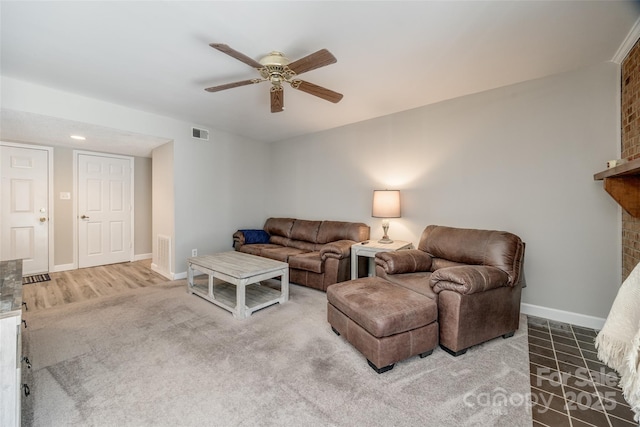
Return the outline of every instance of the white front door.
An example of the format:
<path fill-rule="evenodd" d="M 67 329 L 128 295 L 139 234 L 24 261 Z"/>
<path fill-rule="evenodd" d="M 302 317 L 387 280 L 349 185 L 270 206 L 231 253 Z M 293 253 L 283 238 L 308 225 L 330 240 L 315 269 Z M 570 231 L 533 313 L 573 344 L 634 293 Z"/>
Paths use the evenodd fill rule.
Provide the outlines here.
<path fill-rule="evenodd" d="M 79 251 L 78 264 L 79 268 L 123 262 L 132 261 L 132 219 L 133 215 L 132 196 L 132 181 L 133 159 L 119 156 L 78 154 L 77 160 L 78 206 L 78 247 Z"/>
<path fill-rule="evenodd" d="M 23 275 L 49 272 L 49 264 L 49 154 L 48 150 L 40 149 L 22 148 L 2 145 L 0 149 L 0 169 L 1 179 L 0 198 L 1 202 L 0 223 L 0 260 L 23 259 Z"/>

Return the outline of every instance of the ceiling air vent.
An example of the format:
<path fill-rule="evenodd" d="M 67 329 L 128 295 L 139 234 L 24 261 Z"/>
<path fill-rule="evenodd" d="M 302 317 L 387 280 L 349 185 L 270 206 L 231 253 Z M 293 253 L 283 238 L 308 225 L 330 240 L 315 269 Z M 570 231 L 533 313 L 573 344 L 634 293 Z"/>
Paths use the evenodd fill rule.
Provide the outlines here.
<path fill-rule="evenodd" d="M 208 130 L 200 129 L 193 127 L 192 128 L 192 137 L 196 139 L 207 140 L 209 140 L 209 132 Z"/>

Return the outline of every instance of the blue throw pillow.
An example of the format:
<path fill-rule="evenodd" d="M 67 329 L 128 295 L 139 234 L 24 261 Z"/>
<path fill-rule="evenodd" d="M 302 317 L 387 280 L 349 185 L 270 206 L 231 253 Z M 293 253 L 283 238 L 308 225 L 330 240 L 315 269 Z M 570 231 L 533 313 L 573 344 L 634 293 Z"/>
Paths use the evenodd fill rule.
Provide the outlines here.
<path fill-rule="evenodd" d="M 261 229 L 247 229 L 243 230 L 238 230 L 243 232 L 245 240 L 245 244 L 268 243 L 270 238 L 269 234 L 265 231 Z"/>

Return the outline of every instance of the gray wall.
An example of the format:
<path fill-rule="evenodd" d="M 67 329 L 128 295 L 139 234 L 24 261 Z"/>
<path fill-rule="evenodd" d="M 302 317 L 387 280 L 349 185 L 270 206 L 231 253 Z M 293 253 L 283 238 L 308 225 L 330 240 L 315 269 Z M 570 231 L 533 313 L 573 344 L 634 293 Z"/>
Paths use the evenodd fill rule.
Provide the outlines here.
<path fill-rule="evenodd" d="M 134 254 L 144 256 L 151 255 L 152 251 L 152 159 L 144 157 L 134 157 L 134 209 L 135 213 L 134 218 Z"/>
<path fill-rule="evenodd" d="M 270 163 L 273 174 L 267 214 L 312 219 L 333 219 L 362 221 L 372 225 L 372 238 L 381 237 L 380 219 L 371 218 L 372 189 L 402 189 L 402 218 L 391 220 L 389 235 L 393 238 L 417 242 L 424 227 L 430 224 L 508 230 L 521 236 L 527 242 L 525 270 L 528 286 L 523 293 L 523 303 L 601 318 L 606 316 L 620 284 L 620 235 L 618 207 L 602 188 L 602 183 L 593 181 L 593 174 L 605 168 L 606 160 L 618 157 L 618 65 L 603 63 L 593 67 L 460 98 L 315 134 L 273 144 Z"/>
<path fill-rule="evenodd" d="M 53 153 L 54 171 L 53 182 L 54 226 L 54 266 L 50 266 L 51 269 L 57 266 L 70 265 L 74 263 L 73 244 L 73 206 L 74 202 L 73 193 L 73 150 L 69 148 L 59 147 L 54 147 Z M 67 192 L 71 194 L 71 199 L 65 200 L 60 199 L 60 192 Z"/>
<path fill-rule="evenodd" d="M 210 141 L 185 141 L 174 144 L 175 230 L 175 272 L 184 275 L 186 271 L 186 259 L 191 256 L 191 249 L 198 249 L 198 254 L 232 250 L 232 234 L 239 228 L 261 228 L 265 221 L 266 203 L 276 189 L 268 187 L 269 172 L 272 166 L 268 161 L 270 148 L 269 144 L 261 143 L 224 133 L 215 131 L 210 133 Z"/>
<path fill-rule="evenodd" d="M 152 218 L 152 242 L 158 242 L 158 235 L 170 238 L 169 258 L 169 262 L 167 266 L 160 262 L 157 248 L 153 251 L 152 268 L 167 277 L 171 278 L 174 271 L 173 255 L 175 252 L 175 241 L 174 237 L 175 221 L 174 170 L 173 166 L 174 162 L 173 152 L 174 142 L 170 142 L 154 149 L 152 153 L 152 209 L 153 213 Z"/>
<path fill-rule="evenodd" d="M 192 247 L 204 252 L 231 249 L 231 235 L 237 228 L 261 226 L 269 214 L 312 219 L 337 219 L 362 221 L 372 225 L 373 237 L 381 236 L 380 221 L 370 217 L 371 190 L 378 188 L 397 188 L 403 191 L 403 217 L 391 221 L 390 237 L 415 242 L 427 224 L 503 229 L 515 232 L 527 242 L 525 304 L 604 318 L 620 285 L 620 210 L 592 175 L 604 168 L 606 160 L 619 157 L 619 66 L 609 62 L 589 68 L 472 95 L 373 120 L 273 144 L 262 144 L 212 130 L 210 142 L 194 141 L 189 136 L 191 124 L 3 77 L 3 107 L 173 139 L 174 231 L 169 223 L 160 232 L 173 235 L 175 248 L 174 273 L 183 274 Z M 71 261 L 64 205 L 56 207 L 56 264 Z M 68 191 L 71 153 L 62 149 L 56 157 L 56 193 Z"/>

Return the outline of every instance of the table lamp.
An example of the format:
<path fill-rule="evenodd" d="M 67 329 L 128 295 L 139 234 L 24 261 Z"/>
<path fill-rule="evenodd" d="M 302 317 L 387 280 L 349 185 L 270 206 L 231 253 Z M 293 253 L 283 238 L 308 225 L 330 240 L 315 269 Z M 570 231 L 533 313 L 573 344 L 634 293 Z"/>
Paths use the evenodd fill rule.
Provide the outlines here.
<path fill-rule="evenodd" d="M 389 226 L 389 222 L 388 218 L 397 218 L 401 217 L 400 210 L 400 190 L 373 190 L 372 217 L 383 218 L 382 225 L 384 236 L 377 242 L 387 244 L 394 243 L 387 234 Z"/>

